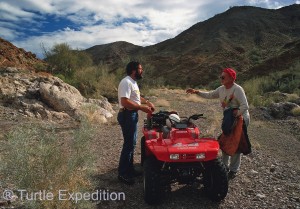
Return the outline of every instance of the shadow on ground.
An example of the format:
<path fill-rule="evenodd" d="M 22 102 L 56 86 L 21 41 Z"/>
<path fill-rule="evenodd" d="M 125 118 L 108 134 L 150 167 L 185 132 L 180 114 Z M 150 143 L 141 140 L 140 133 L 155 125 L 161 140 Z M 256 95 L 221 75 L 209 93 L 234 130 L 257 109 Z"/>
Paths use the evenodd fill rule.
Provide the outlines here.
<path fill-rule="evenodd" d="M 171 191 L 167 191 L 163 201 L 160 205 L 150 206 L 144 202 L 143 191 L 143 177 L 141 176 L 135 178 L 135 184 L 130 186 L 119 182 L 117 178 L 117 169 L 113 169 L 106 172 L 92 177 L 94 181 L 96 186 L 95 190 L 98 190 L 103 199 L 95 202 L 97 208 L 101 209 L 106 208 L 161 208 L 170 208 L 174 209 L 195 208 L 219 208 L 220 203 L 216 203 L 209 200 L 206 196 L 201 186 L 189 185 L 179 185 L 175 184 L 171 186 Z M 116 199 L 117 195 L 121 199 Z M 104 197 L 105 192 L 105 199 Z"/>

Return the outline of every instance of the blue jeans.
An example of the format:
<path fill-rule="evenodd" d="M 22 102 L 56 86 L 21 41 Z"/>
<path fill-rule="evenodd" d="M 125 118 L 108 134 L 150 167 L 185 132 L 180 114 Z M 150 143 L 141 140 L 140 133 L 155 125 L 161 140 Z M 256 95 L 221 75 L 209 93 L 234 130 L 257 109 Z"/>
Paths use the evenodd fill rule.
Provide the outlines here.
<path fill-rule="evenodd" d="M 139 112 L 135 111 L 124 110 L 124 111 L 118 113 L 118 118 L 117 118 L 122 130 L 124 140 L 123 147 L 121 152 L 118 170 L 119 175 L 126 176 L 130 176 L 133 168 L 133 162 L 134 150 L 136 145 L 137 139 L 137 129 L 138 117 L 138 113 Z"/>

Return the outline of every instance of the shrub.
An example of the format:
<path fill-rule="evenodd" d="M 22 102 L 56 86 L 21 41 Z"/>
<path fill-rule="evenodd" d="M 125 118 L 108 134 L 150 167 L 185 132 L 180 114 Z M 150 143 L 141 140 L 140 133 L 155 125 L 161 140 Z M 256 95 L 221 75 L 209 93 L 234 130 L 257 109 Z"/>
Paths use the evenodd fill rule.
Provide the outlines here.
<path fill-rule="evenodd" d="M 90 56 L 86 53 L 82 51 L 74 50 L 66 43 L 60 43 L 62 44 L 57 44 L 53 46 L 50 50 L 46 50 L 44 47 L 44 51 L 45 61 L 49 64 L 48 71 L 53 74 L 61 74 L 65 76 L 67 78 L 73 78 L 73 76 L 77 70 L 92 65 L 92 60 Z"/>
<path fill-rule="evenodd" d="M 105 96 L 106 97 L 110 100 L 117 98 L 117 90 L 118 82 L 115 75 L 111 73 L 108 72 L 108 70 L 107 66 L 103 65 L 98 65 L 100 66 L 96 66 L 84 68 L 76 72 L 74 76 L 74 81 L 76 81 L 77 82 L 73 84 L 83 95 L 87 97 L 100 98 L 101 96 Z"/>
<path fill-rule="evenodd" d="M 260 78 L 254 78 L 244 82 L 243 86 L 249 102 L 255 106 L 265 106 L 273 102 L 277 102 L 283 100 L 280 92 L 289 93 L 294 98 L 299 96 L 300 88 L 300 64 L 298 62 L 287 70 L 282 72 L 273 73 L 268 76 L 258 77 Z M 291 99 L 287 96 L 286 100 L 288 101 Z M 270 92 L 275 92 L 272 94 L 268 93 Z"/>
<path fill-rule="evenodd" d="M 25 201 L 24 203 L 31 208 L 72 208 L 76 205 L 71 201 L 60 201 L 57 194 L 59 190 L 65 189 L 69 192 L 75 192 L 86 191 L 90 186 L 90 181 L 88 180 L 89 168 L 92 168 L 90 151 L 88 149 L 90 141 L 93 135 L 93 129 L 85 122 L 78 130 L 74 131 L 73 135 L 68 142 L 59 138 L 54 128 L 49 128 L 31 124 L 20 127 L 8 134 L 7 141 L 1 154 L 1 160 L 0 171 L 7 183 L 13 184 L 16 189 L 25 189 L 28 193 L 41 191 L 45 190 L 54 193 L 54 201 Z M 90 204 L 87 202 L 83 202 L 79 204 Z"/>
<path fill-rule="evenodd" d="M 291 113 L 295 116 L 300 116 L 300 107 L 294 107 L 296 108 L 292 109 Z"/>

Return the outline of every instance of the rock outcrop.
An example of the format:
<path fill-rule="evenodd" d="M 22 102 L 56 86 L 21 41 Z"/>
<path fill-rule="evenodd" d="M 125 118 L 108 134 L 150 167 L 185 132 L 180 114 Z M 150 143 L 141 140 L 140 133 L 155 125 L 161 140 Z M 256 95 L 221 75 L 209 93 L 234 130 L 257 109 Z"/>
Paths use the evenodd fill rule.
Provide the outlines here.
<path fill-rule="evenodd" d="M 284 119 L 288 117 L 289 116 L 293 116 L 292 111 L 295 108 L 300 108 L 300 106 L 294 103 L 290 102 L 282 102 L 278 103 L 272 103 L 269 108 L 268 107 L 271 116 L 276 119 Z"/>
<path fill-rule="evenodd" d="M 26 116 L 52 120 L 53 119 L 57 119 L 61 120 L 70 117 L 80 120 L 85 117 L 89 117 L 92 115 L 93 119 L 97 116 L 99 122 L 104 122 L 111 117 L 114 112 L 111 105 L 105 97 L 98 99 L 85 99 L 76 88 L 64 82 L 58 78 L 46 73 L 37 73 L 30 71 L 13 67 L 2 67 L 0 70 L 0 104 L 13 107 L 18 109 L 18 111 Z"/>

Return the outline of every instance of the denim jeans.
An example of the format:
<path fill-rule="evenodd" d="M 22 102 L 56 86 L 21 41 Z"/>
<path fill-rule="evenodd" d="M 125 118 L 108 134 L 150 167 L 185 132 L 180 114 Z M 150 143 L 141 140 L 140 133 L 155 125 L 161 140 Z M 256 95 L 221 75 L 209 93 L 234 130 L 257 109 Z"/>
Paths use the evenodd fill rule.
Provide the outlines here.
<path fill-rule="evenodd" d="M 134 150 L 136 145 L 137 137 L 137 129 L 138 117 L 138 113 L 139 112 L 135 111 L 124 110 L 124 111 L 118 113 L 118 118 L 117 118 L 122 130 L 124 140 L 123 147 L 121 152 L 118 170 L 119 175 L 126 176 L 130 176 L 133 168 L 133 162 Z"/>

